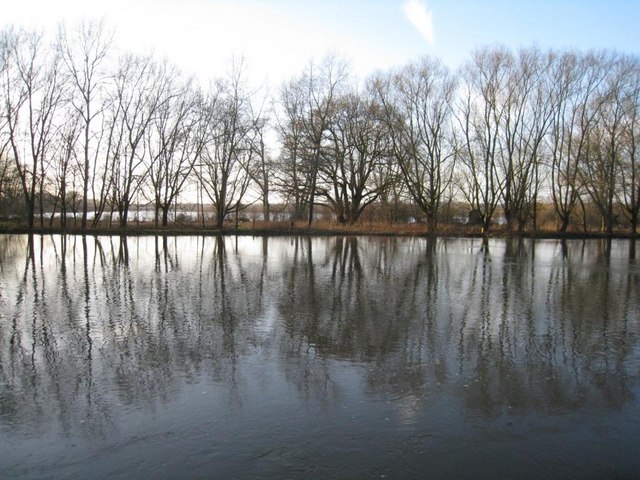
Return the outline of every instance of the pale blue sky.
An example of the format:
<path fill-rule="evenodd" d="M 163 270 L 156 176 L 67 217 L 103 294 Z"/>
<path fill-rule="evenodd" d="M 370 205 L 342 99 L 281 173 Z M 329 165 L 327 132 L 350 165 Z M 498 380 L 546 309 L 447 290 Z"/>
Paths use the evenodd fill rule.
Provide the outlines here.
<path fill-rule="evenodd" d="M 484 45 L 503 44 L 513 48 L 535 44 L 543 47 L 589 49 L 609 48 L 636 55 L 640 54 L 640 0 L 539 0 L 535 1 L 479 0 L 330 0 L 326 1 L 250 0 L 0 0 L 0 24 L 15 24 L 41 27 L 53 32 L 61 20 L 71 23 L 83 18 L 100 17 L 115 29 L 117 42 L 127 50 L 154 51 L 157 56 L 166 56 L 180 64 L 185 71 L 207 78 L 223 75 L 229 67 L 231 55 L 245 55 L 251 76 L 256 83 L 266 80 L 276 83 L 302 70 L 308 61 L 330 50 L 338 51 L 351 60 L 355 75 L 363 77 L 375 70 L 401 64 L 425 54 L 434 55 L 455 69 L 475 48 Z"/>
<path fill-rule="evenodd" d="M 636 55 L 640 53 L 640 0 L 562 0 L 510 1 L 432 0 L 427 4 L 433 12 L 435 35 L 435 52 L 452 64 L 459 63 L 475 46 L 499 43 L 515 48 L 535 44 L 545 47 L 560 48 L 595 49 L 608 48 Z"/>

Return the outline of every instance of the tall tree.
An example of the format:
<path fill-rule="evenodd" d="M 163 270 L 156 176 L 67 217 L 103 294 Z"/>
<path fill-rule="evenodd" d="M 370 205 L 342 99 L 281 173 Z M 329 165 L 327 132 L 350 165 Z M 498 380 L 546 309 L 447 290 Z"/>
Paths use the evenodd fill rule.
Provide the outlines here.
<path fill-rule="evenodd" d="M 462 94 L 456 114 L 462 143 L 459 153 L 462 169 L 460 177 L 460 187 L 463 194 L 481 221 L 484 231 L 489 229 L 493 216 L 501 198 L 505 180 L 500 170 L 504 148 L 501 142 L 501 133 L 505 120 L 509 77 L 514 60 L 513 55 L 503 47 L 492 49 L 486 48 L 475 52 L 462 71 Z"/>
<path fill-rule="evenodd" d="M 413 201 L 423 213 L 431 230 L 435 229 L 445 193 L 449 190 L 454 170 L 455 158 L 455 149 L 452 126 L 452 105 L 456 88 L 456 81 L 443 64 L 436 60 L 425 57 L 416 62 L 409 64 L 391 76 L 386 78 L 379 77 L 373 81 L 372 85 L 384 107 L 386 124 L 394 155 L 399 164 L 406 187 Z"/>
<path fill-rule="evenodd" d="M 551 53 L 543 54 L 537 48 L 520 49 L 511 67 L 507 81 L 506 94 L 504 98 L 504 120 L 501 126 L 501 144 L 503 145 L 500 168 L 504 181 L 502 192 L 502 205 L 507 225 L 511 229 L 516 221 L 519 232 L 523 230 L 527 221 L 535 218 L 537 200 L 540 187 L 540 162 L 543 152 L 545 138 L 551 121 L 552 105 L 549 99 L 551 79 L 549 73 L 556 56 Z"/>
<path fill-rule="evenodd" d="M 58 42 L 59 50 L 65 65 L 70 83 L 75 93 L 72 98 L 72 104 L 81 116 L 83 127 L 82 197 L 82 213 L 81 228 L 86 229 L 87 223 L 90 180 L 93 176 L 91 161 L 92 155 L 91 141 L 94 134 L 92 127 L 94 121 L 101 112 L 100 93 L 106 78 L 105 65 L 113 37 L 105 31 L 104 23 L 84 22 L 71 31 L 62 25 L 60 30 Z"/>
<path fill-rule="evenodd" d="M 300 79 L 295 79 L 283 84 L 280 90 L 279 101 L 280 110 L 277 119 L 277 132 L 280 145 L 280 151 L 277 161 L 277 168 L 274 174 L 274 186 L 287 205 L 292 207 L 291 220 L 302 220 L 307 212 L 310 195 L 309 191 L 312 177 L 310 165 L 306 161 L 306 154 L 307 148 L 302 119 L 304 108 L 304 92 L 302 83 Z"/>
<path fill-rule="evenodd" d="M 616 219 L 614 208 L 623 172 L 621 163 L 623 154 L 625 137 L 625 121 L 628 115 L 629 103 L 625 97 L 628 93 L 628 82 L 633 79 L 633 70 L 634 64 L 624 57 L 603 59 L 602 67 L 607 73 L 601 89 L 594 101 L 597 111 L 594 124 L 589 133 L 584 154 L 585 161 L 581 163 L 580 173 L 581 183 L 601 215 L 602 221 L 602 231 L 612 235 Z"/>
<path fill-rule="evenodd" d="M 253 123 L 249 138 L 250 147 L 252 151 L 253 159 L 248 170 L 255 193 L 262 204 L 263 220 L 270 221 L 271 214 L 271 194 L 274 183 L 273 177 L 275 173 L 276 163 L 273 156 L 273 135 L 278 133 L 272 126 L 273 114 L 273 103 L 267 90 L 259 96 L 254 92 L 250 97 L 249 115 Z"/>
<path fill-rule="evenodd" d="M 558 230 L 562 232 L 566 231 L 575 207 L 583 191 L 580 181 L 581 164 L 584 160 L 591 128 L 596 120 L 599 108 L 597 97 L 598 90 L 605 78 L 605 71 L 601 56 L 593 53 L 582 55 L 572 52 L 559 55 L 552 75 L 555 80 L 551 95 L 554 110 L 550 130 L 551 169 L 550 187 L 554 210 L 559 221 Z"/>
<path fill-rule="evenodd" d="M 319 166 L 328 135 L 328 130 L 335 99 L 345 85 L 347 77 L 347 64 L 336 55 L 328 55 L 318 64 L 311 61 L 303 74 L 283 87 L 281 97 L 286 120 L 281 125 L 288 129 L 280 133 L 286 140 L 285 148 L 288 174 L 296 177 L 291 187 L 296 190 L 291 193 L 296 197 L 296 203 L 299 209 L 307 208 L 308 214 L 308 224 L 311 225 L 314 217 L 314 208 L 316 201 Z"/>
<path fill-rule="evenodd" d="M 9 140 L 17 171 L 21 181 L 26 207 L 29 228 L 34 226 L 36 198 L 40 197 L 40 218 L 43 223 L 43 208 L 45 160 L 53 135 L 53 120 L 63 95 L 59 72 L 59 57 L 45 45 L 42 34 L 34 33 L 19 30 L 6 33 L 7 58 L 8 64 L 4 71 L 3 82 L 6 107 L 6 121 L 9 132 Z"/>
<path fill-rule="evenodd" d="M 263 217 L 264 221 L 270 221 L 271 206 L 270 201 L 271 188 L 273 183 L 271 178 L 274 173 L 275 164 L 272 158 L 266 137 L 267 137 L 269 125 L 269 119 L 266 114 L 262 114 L 262 108 L 251 114 L 254 121 L 252 134 L 250 135 L 251 147 L 256 160 L 253 164 L 249 172 L 254 185 L 255 185 L 263 207 Z"/>
<path fill-rule="evenodd" d="M 146 173 L 143 168 L 144 159 L 146 152 L 144 139 L 159 110 L 170 98 L 167 94 L 170 84 L 170 77 L 165 74 L 165 70 L 149 56 L 138 56 L 126 55 L 120 59 L 118 70 L 114 79 L 114 92 L 115 118 L 121 141 L 116 142 L 119 148 L 113 151 L 111 174 L 111 192 L 113 204 L 118 212 L 120 227 L 126 228 L 130 209 Z"/>
<path fill-rule="evenodd" d="M 161 102 L 155 119 L 148 130 L 145 141 L 147 145 L 146 168 L 146 175 L 150 190 L 150 197 L 155 207 L 155 224 L 167 225 L 169 213 L 183 191 L 191 175 L 204 147 L 204 133 L 207 128 L 206 122 L 210 117 L 202 112 L 203 104 L 202 95 L 193 88 L 190 80 L 184 81 L 177 72 L 173 71 L 169 76 L 169 86 L 164 94 L 165 98 Z"/>
<path fill-rule="evenodd" d="M 622 171 L 620 181 L 619 196 L 618 200 L 622 206 L 623 211 L 631 224 L 632 235 L 637 236 L 638 220 L 640 212 L 640 157 L 639 153 L 640 125 L 640 59 L 628 59 L 632 63 L 623 97 L 625 115 L 623 120 L 622 147 L 620 162 Z"/>
<path fill-rule="evenodd" d="M 212 119 L 207 122 L 207 132 L 199 169 L 199 180 L 205 192 L 212 203 L 215 212 L 217 228 L 222 228 L 225 220 L 229 214 L 236 214 L 248 205 L 244 201 L 251 182 L 250 172 L 253 155 L 250 139 L 254 122 L 250 115 L 250 97 L 247 91 L 241 66 L 234 68 L 230 78 L 217 83 L 215 90 L 209 97 L 206 114 L 211 115 Z"/>
<path fill-rule="evenodd" d="M 386 169 L 389 151 L 387 134 L 380 104 L 372 95 L 362 94 L 354 91 L 336 97 L 328 126 L 328 135 L 318 168 L 317 194 L 334 212 L 339 222 L 351 224 L 355 223 L 367 206 L 375 202 L 386 187 L 384 183 L 374 183 L 374 172 Z M 382 174 L 377 178 L 385 178 Z"/>
<path fill-rule="evenodd" d="M 306 87 L 306 110 L 302 118 L 302 123 L 308 142 L 309 149 L 307 153 L 311 168 L 311 177 L 308 224 L 311 225 L 314 217 L 314 210 L 319 166 L 322 153 L 322 144 L 329 124 L 334 98 L 347 77 L 347 64 L 335 55 L 328 55 L 317 70 L 312 62 L 303 76 L 303 81 Z"/>
<path fill-rule="evenodd" d="M 63 115 L 64 123 L 57 128 L 52 155 L 52 194 L 55 202 L 53 214 L 58 205 L 60 209 L 60 227 L 67 228 L 67 213 L 76 211 L 77 207 L 75 203 L 77 193 L 74 187 L 75 180 L 79 169 L 77 152 L 78 138 L 81 133 L 80 117 L 74 109 L 70 109 Z M 52 214 L 51 225 L 53 220 Z"/>

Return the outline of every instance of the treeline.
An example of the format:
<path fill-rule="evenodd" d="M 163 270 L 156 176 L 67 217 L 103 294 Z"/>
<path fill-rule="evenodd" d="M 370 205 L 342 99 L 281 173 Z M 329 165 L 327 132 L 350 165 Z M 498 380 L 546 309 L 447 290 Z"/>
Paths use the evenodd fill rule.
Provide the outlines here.
<path fill-rule="evenodd" d="M 15 209 L 19 200 L 30 227 L 55 221 L 65 228 L 69 218 L 79 219 L 81 228 L 96 227 L 103 218 L 117 218 L 120 226 L 126 228 L 132 206 L 143 202 L 154 207 L 156 224 L 167 225 L 170 211 L 181 201 L 213 205 L 216 226 L 221 227 L 227 217 L 259 201 L 268 222 L 273 198 L 288 206 L 292 220 L 313 221 L 317 206 L 329 208 L 340 223 L 355 223 L 372 204 L 390 212 L 394 205 L 412 205 L 432 230 L 452 202 L 467 204 L 471 218 L 487 230 L 499 214 L 511 230 L 537 229 L 539 205 L 552 206 L 559 231 L 566 231 L 589 208 L 597 209 L 605 232 L 621 227 L 636 233 L 640 208 L 640 162 L 637 151 L 640 99 L 640 63 L 638 57 L 609 52 L 544 51 L 530 47 L 513 52 L 503 47 L 477 49 L 460 69 L 453 73 L 438 60 L 425 57 L 400 68 L 379 72 L 359 83 L 350 78 L 347 62 L 334 55 L 308 66 L 269 97 L 249 88 L 241 62 L 232 66 L 231 73 L 203 88 L 168 62 L 118 51 L 102 23 L 84 23 L 73 29 L 61 28 L 53 44 L 41 34 L 13 28 L 0 32 L 0 204 Z"/>

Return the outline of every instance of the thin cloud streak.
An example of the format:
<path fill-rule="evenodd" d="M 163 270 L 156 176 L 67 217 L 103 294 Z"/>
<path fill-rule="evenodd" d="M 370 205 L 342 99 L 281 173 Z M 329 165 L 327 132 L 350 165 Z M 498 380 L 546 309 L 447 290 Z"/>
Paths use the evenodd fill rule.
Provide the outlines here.
<path fill-rule="evenodd" d="M 410 22 L 415 27 L 430 46 L 434 46 L 434 34 L 432 12 L 428 10 L 426 3 L 422 0 L 408 0 L 401 6 L 405 15 Z"/>

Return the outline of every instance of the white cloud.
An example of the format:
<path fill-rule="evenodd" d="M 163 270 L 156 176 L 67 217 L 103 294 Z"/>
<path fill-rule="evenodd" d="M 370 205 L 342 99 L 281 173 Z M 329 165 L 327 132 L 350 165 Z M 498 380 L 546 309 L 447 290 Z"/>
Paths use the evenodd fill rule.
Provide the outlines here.
<path fill-rule="evenodd" d="M 422 0 L 407 0 L 402 6 L 404 13 L 407 18 L 420 33 L 430 46 L 434 46 L 434 33 L 432 17 L 432 12 L 427 9 L 426 3 Z"/>

